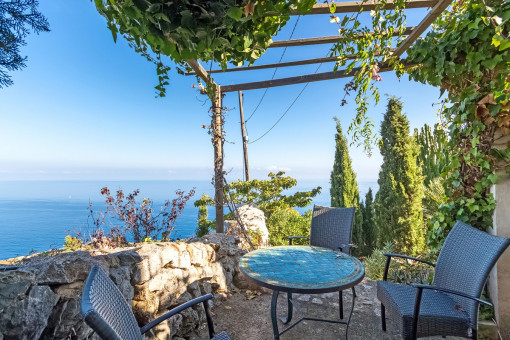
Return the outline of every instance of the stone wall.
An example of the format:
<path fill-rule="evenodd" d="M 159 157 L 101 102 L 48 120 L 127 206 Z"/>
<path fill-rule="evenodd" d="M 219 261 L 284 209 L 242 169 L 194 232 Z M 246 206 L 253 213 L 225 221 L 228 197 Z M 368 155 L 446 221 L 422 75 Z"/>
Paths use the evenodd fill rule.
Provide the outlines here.
<path fill-rule="evenodd" d="M 496 320 L 500 328 L 500 332 L 503 339 L 510 339 L 510 249 L 507 249 L 502 255 L 490 275 L 488 283 L 490 297 L 494 305 Z M 496 206 L 493 217 L 493 227 L 490 231 L 492 234 L 503 237 L 510 237 L 510 178 L 503 168 L 498 171 L 499 178 L 497 183 L 492 189 L 496 202 Z M 510 136 L 496 132 L 495 136 L 494 147 L 499 150 L 506 149 L 510 142 Z"/>
<path fill-rule="evenodd" d="M 205 237 L 201 240 L 173 243 L 148 243 L 138 247 L 115 249 L 107 251 L 80 251 L 44 257 L 36 256 L 15 270 L 0 271 L 0 340 L 15 339 L 75 339 L 98 338 L 82 320 L 80 309 L 81 295 L 86 278 L 92 266 L 97 263 L 106 271 L 117 285 L 128 303 L 133 306 L 133 311 L 139 324 L 143 325 L 174 307 L 191 299 L 209 293 L 215 294 L 215 298 L 210 303 L 217 303 L 230 291 L 235 289 L 233 283 L 238 273 L 238 260 L 246 252 L 238 247 L 238 240 L 229 235 L 213 234 Z M 154 329 L 151 336 L 158 339 L 181 338 L 192 338 L 205 331 L 204 327 L 205 315 L 202 305 L 172 317 L 168 322 L 164 322 Z"/>

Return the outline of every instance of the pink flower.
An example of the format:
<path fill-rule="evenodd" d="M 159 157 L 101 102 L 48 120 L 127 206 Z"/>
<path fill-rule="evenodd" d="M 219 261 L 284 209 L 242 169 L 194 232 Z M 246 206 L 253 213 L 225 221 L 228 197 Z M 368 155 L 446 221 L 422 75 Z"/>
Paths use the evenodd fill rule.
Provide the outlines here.
<path fill-rule="evenodd" d="M 372 70 L 372 79 L 376 81 L 382 81 L 382 78 L 378 73 L 380 69 L 378 65 L 376 64 Z"/>

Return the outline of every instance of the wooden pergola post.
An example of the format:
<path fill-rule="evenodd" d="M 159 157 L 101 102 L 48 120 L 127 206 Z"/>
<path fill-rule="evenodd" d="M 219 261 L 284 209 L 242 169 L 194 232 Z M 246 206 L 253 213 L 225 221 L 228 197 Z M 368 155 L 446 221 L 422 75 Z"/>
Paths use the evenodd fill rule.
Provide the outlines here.
<path fill-rule="evenodd" d="M 220 85 L 216 85 L 215 97 L 213 105 L 212 125 L 213 135 L 212 139 L 214 150 L 214 171 L 215 193 L 216 223 L 216 233 L 224 233 L 224 213 L 223 209 L 224 201 L 224 188 L 223 165 L 223 138 L 222 125 L 223 121 L 222 112 L 222 97 Z"/>

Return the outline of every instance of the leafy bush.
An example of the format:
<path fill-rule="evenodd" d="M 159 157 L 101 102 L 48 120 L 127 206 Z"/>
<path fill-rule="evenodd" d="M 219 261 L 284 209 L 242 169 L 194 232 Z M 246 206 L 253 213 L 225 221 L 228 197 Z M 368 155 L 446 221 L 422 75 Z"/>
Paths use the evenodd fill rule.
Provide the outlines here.
<path fill-rule="evenodd" d="M 439 212 L 441 204 L 447 203 L 447 197 L 445 193 L 444 184 L 444 178 L 440 177 L 430 179 L 430 182 L 425 186 L 423 204 L 423 210 L 424 220 L 426 224 Z"/>
<path fill-rule="evenodd" d="M 204 204 L 199 204 L 198 206 L 199 210 L 198 214 L 197 225 L 198 225 L 196 230 L 195 233 L 197 237 L 202 237 L 209 233 L 211 230 L 215 230 L 215 222 L 207 219 L 208 215 L 207 206 Z M 207 195 L 203 194 L 200 200 L 199 200 L 195 202 L 195 206 L 197 206 L 197 202 L 201 202 L 207 200 Z"/>
<path fill-rule="evenodd" d="M 250 203 L 254 204 L 264 212 L 269 233 L 271 245 L 288 244 L 285 237 L 296 235 L 301 235 L 305 236 L 309 235 L 311 216 L 311 212 L 302 216 L 292 208 L 296 207 L 305 207 L 311 204 L 313 198 L 320 193 L 321 187 L 314 188 L 310 191 L 301 192 L 297 192 L 291 195 L 282 194 L 284 190 L 288 190 L 297 185 L 297 181 L 289 176 L 284 176 L 285 172 L 282 171 L 275 174 L 271 173 L 268 174 L 269 180 L 263 180 L 239 181 L 230 183 L 225 186 L 225 199 L 231 204 L 235 206 Z M 195 232 L 198 237 L 203 236 L 215 227 L 214 221 L 207 220 L 207 206 L 215 206 L 215 201 L 209 196 L 204 194 L 200 199 L 194 202 L 194 205 L 199 208 L 199 212 L 197 222 L 198 226 Z M 229 212 L 225 217 L 229 220 L 233 218 Z M 290 225 L 284 226 L 286 220 Z M 273 218 L 274 213 L 278 215 Z M 284 235 L 284 231 L 289 233 Z M 275 242 L 272 238 L 276 238 Z"/>
<path fill-rule="evenodd" d="M 310 232 L 311 220 L 312 213 L 308 210 L 303 216 L 293 209 L 285 208 L 275 210 L 269 219 L 266 220 L 266 225 L 268 229 L 269 233 L 270 242 L 272 246 L 287 245 L 288 241 L 287 237 L 292 236 L 309 236 Z M 292 244 L 307 244 L 310 242 L 306 239 L 294 239 Z"/>
<path fill-rule="evenodd" d="M 80 238 L 74 237 L 70 235 L 67 235 L 65 238 L 65 242 L 63 246 L 65 250 L 70 252 L 75 251 L 80 249 L 82 245 L 82 242 Z"/>
<path fill-rule="evenodd" d="M 288 176 L 284 176 L 285 172 L 281 171 L 275 174 L 271 173 L 268 174 L 269 180 L 257 180 L 232 182 L 225 186 L 225 198 L 234 204 L 239 205 L 248 203 L 252 203 L 258 206 L 264 212 L 267 220 L 275 210 L 297 207 L 305 207 L 311 204 L 313 197 L 321 193 L 321 187 L 314 188 L 310 191 L 302 192 L 297 192 L 291 195 L 284 195 L 282 191 L 294 188 L 297 184 L 297 180 Z"/>
<path fill-rule="evenodd" d="M 370 279 L 375 280 L 382 280 L 383 278 L 384 270 L 386 262 L 386 256 L 382 255 L 385 253 L 391 253 L 394 251 L 394 247 L 392 243 L 386 243 L 383 248 L 379 249 L 375 249 L 371 255 L 364 261 L 364 265 L 366 274 Z M 396 268 L 394 262 L 392 265 L 392 269 Z"/>
<path fill-rule="evenodd" d="M 392 282 L 409 284 L 413 282 L 422 283 L 429 283 L 432 277 L 433 271 L 432 267 L 422 263 L 398 258 L 392 258 L 388 274 L 388 280 Z M 382 249 L 376 249 L 364 262 L 365 270 L 368 277 L 373 280 L 382 280 L 387 259 L 384 253 L 393 253 L 394 249 L 394 245 L 390 243 L 386 243 Z"/>
<path fill-rule="evenodd" d="M 95 214 L 91 203 L 89 203 L 89 217 L 92 221 L 94 228 L 89 237 L 85 237 L 79 233 L 76 235 L 84 242 L 95 248 L 109 248 L 129 245 L 126 237 L 129 233 L 135 243 L 141 242 L 154 241 L 159 239 L 163 241 L 170 241 L 175 222 L 182 212 L 187 202 L 194 195 L 195 191 L 193 188 L 187 195 L 184 191 L 178 190 L 176 192 L 177 197 L 170 201 L 165 202 L 158 213 L 154 213 L 152 200 L 148 198 L 143 198 L 141 203 L 136 199 L 140 191 L 136 190 L 126 196 L 121 189 L 117 190 L 115 197 L 110 194 L 110 190 L 106 187 L 101 189 L 101 194 L 105 197 L 106 211 Z"/>

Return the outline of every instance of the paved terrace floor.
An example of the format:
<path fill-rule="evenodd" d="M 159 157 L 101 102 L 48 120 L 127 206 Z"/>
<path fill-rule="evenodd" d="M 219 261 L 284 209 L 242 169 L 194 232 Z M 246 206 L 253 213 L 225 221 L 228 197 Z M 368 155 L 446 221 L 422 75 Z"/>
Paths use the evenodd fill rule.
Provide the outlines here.
<path fill-rule="evenodd" d="M 218 306 L 213 309 L 215 328 L 219 330 L 227 330 L 232 340 L 273 340 L 272 326 L 270 317 L 271 291 L 265 291 L 261 295 L 257 295 L 252 292 L 240 291 L 229 297 Z M 383 340 L 396 339 L 401 339 L 397 327 L 388 320 L 387 325 L 388 330 L 385 334 L 381 329 L 380 312 L 380 305 L 376 297 L 376 282 L 366 279 L 356 287 L 357 296 L 355 308 L 349 330 L 349 340 L 364 340 L 379 339 Z M 293 298 L 295 302 L 293 322 L 305 316 L 318 318 L 331 319 L 338 318 L 338 293 L 333 293 L 315 295 L 293 294 Z M 315 340 L 345 339 L 345 325 L 308 321 L 304 321 L 281 336 L 281 340 Z M 344 317 L 348 317 L 352 296 L 350 290 L 344 293 Z M 286 305 L 285 294 L 280 294 L 278 305 L 280 309 L 278 316 L 285 316 Z M 421 339 L 433 340 L 445 339 L 441 337 L 430 337 Z M 281 332 L 283 325 L 280 321 L 279 326 Z M 461 339 L 456 337 L 449 337 L 447 339 Z M 257 297 L 250 299 L 246 298 L 253 295 Z"/>

